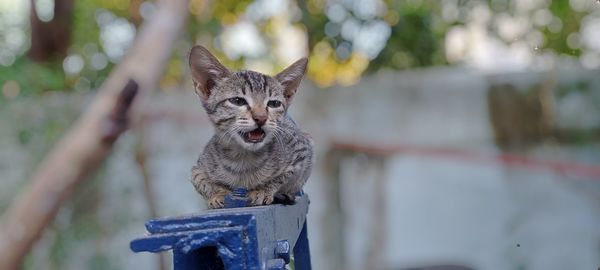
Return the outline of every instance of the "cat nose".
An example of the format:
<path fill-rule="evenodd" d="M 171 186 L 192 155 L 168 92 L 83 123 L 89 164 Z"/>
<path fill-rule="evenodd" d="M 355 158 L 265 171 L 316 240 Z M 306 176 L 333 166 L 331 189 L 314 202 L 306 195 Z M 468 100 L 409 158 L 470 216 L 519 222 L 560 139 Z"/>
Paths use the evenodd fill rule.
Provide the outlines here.
<path fill-rule="evenodd" d="M 262 127 L 265 123 L 267 119 L 267 115 L 265 114 L 255 114 L 254 116 L 253 114 L 253 119 L 259 127 Z"/>

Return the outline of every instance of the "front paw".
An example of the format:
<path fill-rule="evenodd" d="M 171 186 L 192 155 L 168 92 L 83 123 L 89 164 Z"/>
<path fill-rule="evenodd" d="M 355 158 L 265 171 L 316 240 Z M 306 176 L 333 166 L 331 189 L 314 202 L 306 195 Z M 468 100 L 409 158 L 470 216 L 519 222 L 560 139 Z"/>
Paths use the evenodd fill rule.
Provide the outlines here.
<path fill-rule="evenodd" d="M 280 194 L 276 194 L 274 197 L 274 203 L 282 204 L 287 205 L 294 205 L 295 203 L 295 195 L 291 194 L 281 193 Z"/>
<path fill-rule="evenodd" d="M 273 200 L 274 193 L 263 190 L 253 190 L 248 193 L 248 197 L 250 198 L 250 204 L 254 206 L 272 204 Z"/>
<path fill-rule="evenodd" d="M 219 193 L 212 196 L 207 200 L 209 209 L 214 209 L 223 208 L 224 206 L 225 193 Z"/>

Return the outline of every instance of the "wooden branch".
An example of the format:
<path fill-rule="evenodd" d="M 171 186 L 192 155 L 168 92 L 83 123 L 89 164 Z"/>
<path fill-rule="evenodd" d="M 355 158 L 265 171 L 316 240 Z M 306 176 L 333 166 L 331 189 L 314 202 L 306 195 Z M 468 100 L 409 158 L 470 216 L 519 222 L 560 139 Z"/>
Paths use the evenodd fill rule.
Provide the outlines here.
<path fill-rule="evenodd" d="M 101 138 L 102 142 L 112 144 L 119 137 L 121 133 L 125 131 L 128 125 L 129 119 L 128 112 L 138 91 L 138 86 L 136 82 L 130 79 L 129 81 L 116 99 L 113 109 L 109 115 L 101 133 Z"/>
<path fill-rule="evenodd" d="M 5 270 L 19 269 L 23 258 L 42 233 L 44 228 L 53 220 L 61 204 L 75 187 L 88 176 L 104 161 L 111 151 L 113 143 L 126 128 L 130 108 L 135 97 L 144 95 L 156 88 L 174 44 L 185 22 L 187 16 L 188 0 L 158 0 L 156 15 L 142 26 L 134 44 L 124 59 L 114 70 L 99 90 L 97 97 L 87 110 L 40 164 L 23 193 L 14 201 L 3 216 L 0 225 L 0 266 Z"/>
<path fill-rule="evenodd" d="M 153 189 L 152 181 L 150 171 L 148 167 L 147 160 L 149 155 L 146 144 L 146 140 L 144 135 L 145 129 L 145 125 L 142 120 L 136 127 L 135 132 L 137 136 L 137 144 L 135 148 L 135 159 L 139 170 L 143 179 L 143 187 L 145 202 L 147 204 L 150 215 L 152 219 L 158 218 L 158 213 L 156 199 Z M 168 267 L 166 254 L 160 253 L 157 257 L 157 268 L 155 269 L 162 270 L 170 269 Z"/>

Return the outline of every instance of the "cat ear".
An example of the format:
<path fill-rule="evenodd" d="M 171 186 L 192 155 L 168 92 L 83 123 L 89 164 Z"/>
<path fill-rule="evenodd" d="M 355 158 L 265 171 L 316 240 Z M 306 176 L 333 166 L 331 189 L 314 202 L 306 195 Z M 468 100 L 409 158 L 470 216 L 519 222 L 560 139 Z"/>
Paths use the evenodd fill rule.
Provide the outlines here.
<path fill-rule="evenodd" d="M 222 78 L 230 75 L 230 71 L 225 67 L 205 48 L 199 45 L 195 45 L 192 49 L 189 56 L 189 64 L 194 84 L 195 91 L 202 99 L 206 100 L 210 95 L 211 91 L 214 86 L 216 81 Z"/>
<path fill-rule="evenodd" d="M 305 73 L 308 61 L 308 58 L 301 58 L 285 69 L 276 75 L 275 77 L 281 84 L 284 88 L 284 95 L 289 105 Z"/>

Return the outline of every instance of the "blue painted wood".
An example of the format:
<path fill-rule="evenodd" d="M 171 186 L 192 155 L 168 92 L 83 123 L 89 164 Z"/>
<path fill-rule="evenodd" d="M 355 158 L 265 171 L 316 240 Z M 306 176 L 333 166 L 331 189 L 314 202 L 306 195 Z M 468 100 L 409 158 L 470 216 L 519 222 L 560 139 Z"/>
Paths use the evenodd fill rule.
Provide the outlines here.
<path fill-rule="evenodd" d="M 247 197 L 247 190 L 244 188 L 235 188 L 232 193 L 231 195 L 225 197 L 225 202 L 224 200 L 225 208 L 230 208 L 245 207 L 249 206 L 250 202 L 250 198 Z"/>
<path fill-rule="evenodd" d="M 274 205 L 251 207 L 239 207 L 248 202 L 243 191 L 239 191 L 226 198 L 227 206 L 236 208 L 209 210 L 203 214 L 151 220 L 145 224 L 149 235 L 132 241 L 129 247 L 135 252 L 159 252 L 171 250 L 173 254 L 174 270 L 202 269 L 221 269 L 232 270 L 241 269 L 260 270 L 264 269 L 283 270 L 290 259 L 290 251 L 293 247 L 294 255 L 295 269 L 302 270 L 310 270 L 310 258 L 306 228 L 306 215 L 308 211 L 309 200 L 307 195 L 301 194 L 297 196 L 295 205 Z"/>
<path fill-rule="evenodd" d="M 294 252 L 295 266 L 294 270 L 311 270 L 311 266 L 310 253 L 308 238 L 307 233 L 307 224 L 306 220 L 305 220 L 301 231 L 293 251 Z"/>

